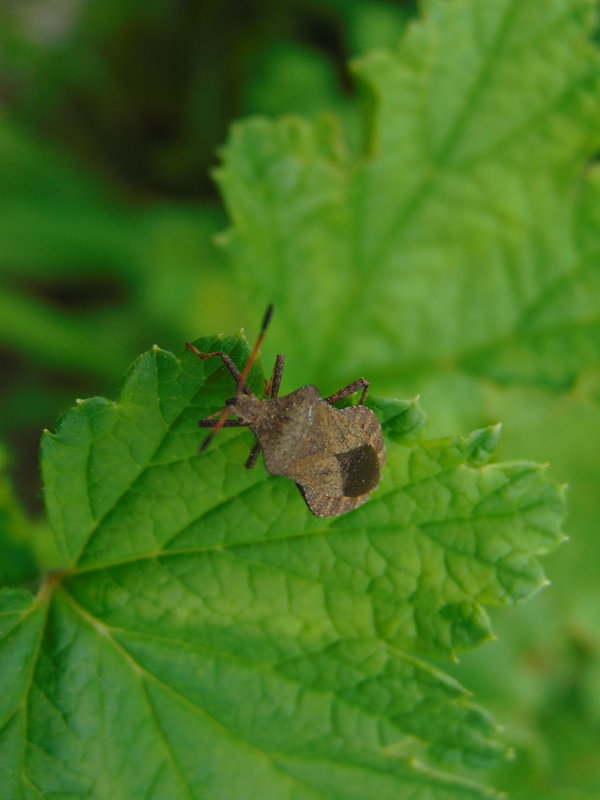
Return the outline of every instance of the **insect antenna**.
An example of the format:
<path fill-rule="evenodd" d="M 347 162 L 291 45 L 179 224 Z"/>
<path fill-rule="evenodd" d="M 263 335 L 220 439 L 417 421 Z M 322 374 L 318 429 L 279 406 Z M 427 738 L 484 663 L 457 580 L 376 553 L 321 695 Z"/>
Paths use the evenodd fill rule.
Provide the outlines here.
<path fill-rule="evenodd" d="M 273 304 L 271 303 L 267 308 L 261 326 L 258 338 L 249 356 L 245 366 L 241 374 L 238 389 L 239 391 L 240 385 L 244 384 L 245 379 L 248 375 L 253 364 L 257 356 L 273 312 Z"/>
<path fill-rule="evenodd" d="M 245 386 L 245 380 L 248 375 L 257 356 L 273 312 L 273 304 L 271 303 L 267 308 L 263 319 L 258 337 L 239 378 L 236 389 L 236 397 Z M 210 432 L 201 444 L 199 450 L 199 454 L 202 454 L 207 448 L 214 437 L 225 424 L 230 412 L 228 404 L 223 411 L 217 422 Z"/>

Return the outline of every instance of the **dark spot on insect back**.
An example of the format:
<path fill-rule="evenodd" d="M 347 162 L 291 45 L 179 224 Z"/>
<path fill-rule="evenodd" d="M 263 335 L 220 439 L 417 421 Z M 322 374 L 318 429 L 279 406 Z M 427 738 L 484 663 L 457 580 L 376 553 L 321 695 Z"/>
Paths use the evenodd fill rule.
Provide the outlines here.
<path fill-rule="evenodd" d="M 380 475 L 379 465 L 376 450 L 369 444 L 364 444 L 356 448 L 336 455 L 343 475 L 343 496 L 351 497 L 363 495 L 376 487 L 379 481 Z"/>

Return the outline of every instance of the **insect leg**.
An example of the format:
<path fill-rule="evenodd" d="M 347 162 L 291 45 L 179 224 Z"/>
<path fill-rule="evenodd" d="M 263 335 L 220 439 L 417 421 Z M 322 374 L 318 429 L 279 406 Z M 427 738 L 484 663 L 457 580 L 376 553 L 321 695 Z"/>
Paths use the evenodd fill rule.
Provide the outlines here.
<path fill-rule="evenodd" d="M 270 380 L 266 383 L 265 392 L 266 396 L 270 398 L 277 397 L 281 382 L 285 358 L 283 354 L 278 353 Z M 261 449 L 260 443 L 257 440 L 246 462 L 245 467 L 247 469 L 253 468 L 260 453 Z"/>
<path fill-rule="evenodd" d="M 268 398 L 277 398 L 281 382 L 284 365 L 285 357 L 283 354 L 278 354 L 275 363 L 271 377 L 266 386 L 265 393 Z"/>
<path fill-rule="evenodd" d="M 360 378 L 337 392 L 325 398 L 326 402 L 332 404 L 349 396 L 360 390 L 362 390 L 358 405 L 363 405 L 370 385 L 369 381 L 363 378 Z"/>
<path fill-rule="evenodd" d="M 220 357 L 222 360 L 224 365 L 228 370 L 238 385 L 241 383 L 241 376 L 237 367 L 229 355 L 221 351 L 219 351 L 208 353 L 201 353 L 195 346 L 186 341 L 185 346 L 192 352 L 202 360 L 206 360 L 215 357 Z M 249 394 L 249 391 L 243 382 L 241 385 L 243 391 Z"/>
<path fill-rule="evenodd" d="M 256 358 L 273 312 L 273 304 L 269 304 L 263 319 L 259 335 L 244 367 L 241 373 L 228 355 L 221 351 L 217 351 L 209 353 L 201 353 L 195 346 L 188 342 L 185 343 L 187 348 L 202 360 L 214 357 L 220 357 L 237 384 L 236 393 L 236 399 L 240 392 L 253 396 L 245 381 Z M 230 412 L 229 405 L 234 404 L 235 400 L 226 401 L 226 405 L 216 423 L 210 426 L 211 431 L 200 446 L 199 453 L 204 453 L 216 433 L 227 424 L 227 418 Z"/>
<path fill-rule="evenodd" d="M 212 428 L 216 426 L 220 421 L 217 419 L 206 418 L 198 422 L 198 426 L 202 428 Z M 226 420 L 220 427 L 234 428 L 241 427 L 246 427 L 246 423 L 243 423 L 237 420 Z"/>
<path fill-rule="evenodd" d="M 261 450 L 261 447 L 258 441 L 257 441 L 251 451 L 247 460 L 245 464 L 245 469 L 251 469 L 254 467 Z"/>

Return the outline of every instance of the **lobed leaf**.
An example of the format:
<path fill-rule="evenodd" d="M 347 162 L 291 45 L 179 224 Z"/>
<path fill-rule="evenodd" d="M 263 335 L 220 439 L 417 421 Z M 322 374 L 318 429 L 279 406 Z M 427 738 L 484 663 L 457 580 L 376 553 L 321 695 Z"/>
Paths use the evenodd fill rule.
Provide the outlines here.
<path fill-rule="evenodd" d="M 134 363 L 116 404 L 100 398 L 81 401 L 62 418 L 56 433 L 43 436 L 42 465 L 48 510 L 63 562 L 60 570 L 50 574 L 36 599 L 27 603 L 22 593 L 4 594 L 6 628 L 0 650 L 1 671 L 7 678 L 2 724 L 3 759 L 22 764 L 22 773 L 12 770 L 9 797 L 40 797 L 55 793 L 98 798 L 290 797 L 303 798 L 482 798 L 488 791 L 444 769 L 487 766 L 502 754 L 493 720 L 470 700 L 466 691 L 419 655 L 451 656 L 457 650 L 474 646 L 492 635 L 483 605 L 509 604 L 537 590 L 544 581 L 536 557 L 558 543 L 563 492 L 533 463 L 486 464 L 498 435 L 497 428 L 442 440 L 416 440 L 415 403 L 399 403 L 394 421 L 411 411 L 405 444 L 388 439 L 388 464 L 380 487 L 366 505 L 346 516 L 329 519 L 312 518 L 292 482 L 242 467 L 252 440 L 248 432 L 223 431 L 207 452 L 199 456 L 197 419 L 218 410 L 233 389 L 230 375 L 214 360 L 201 362 L 187 351 L 180 359 L 155 347 Z M 201 339 L 195 344 L 205 351 L 220 347 L 241 364 L 249 351 L 242 339 Z M 252 386 L 261 386 L 260 370 L 253 372 Z"/>

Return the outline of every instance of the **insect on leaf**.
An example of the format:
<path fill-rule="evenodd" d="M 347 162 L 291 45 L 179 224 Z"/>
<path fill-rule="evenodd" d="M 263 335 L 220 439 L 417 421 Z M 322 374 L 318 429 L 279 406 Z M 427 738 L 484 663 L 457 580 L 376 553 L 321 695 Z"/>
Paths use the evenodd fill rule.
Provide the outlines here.
<path fill-rule="evenodd" d="M 536 558 L 559 542 L 563 494 L 539 466 L 530 463 L 486 464 L 484 455 L 497 435 L 482 431 L 466 437 L 415 441 L 415 403 L 399 403 L 391 422 L 413 408 L 404 443 L 390 439 L 382 483 L 367 504 L 342 517 L 319 519 L 309 513 L 291 480 L 242 467 L 252 439 L 247 431 L 225 430 L 205 453 L 198 455 L 198 421 L 221 408 L 232 378 L 216 359 L 202 362 L 187 350 L 180 359 L 156 347 L 140 357 L 129 372 L 118 402 L 95 398 L 79 402 L 43 440 L 42 462 L 47 508 L 63 561 L 62 570 L 50 574 L 37 596 L 8 590 L 2 594 L 0 669 L 3 676 L 1 759 L 9 768 L 7 798 L 47 796 L 59 786 L 73 795 L 94 798 L 294 798 L 484 798 L 490 791 L 451 773 L 457 766 L 486 768 L 503 753 L 492 719 L 471 701 L 463 687 L 424 660 L 424 653 L 443 658 L 491 637 L 485 606 L 511 603 L 535 591 L 545 582 Z M 243 365 L 248 353 L 242 340 L 221 338 L 194 342 L 200 351 L 222 350 Z M 263 381 L 256 370 L 249 380 L 255 392 Z"/>

